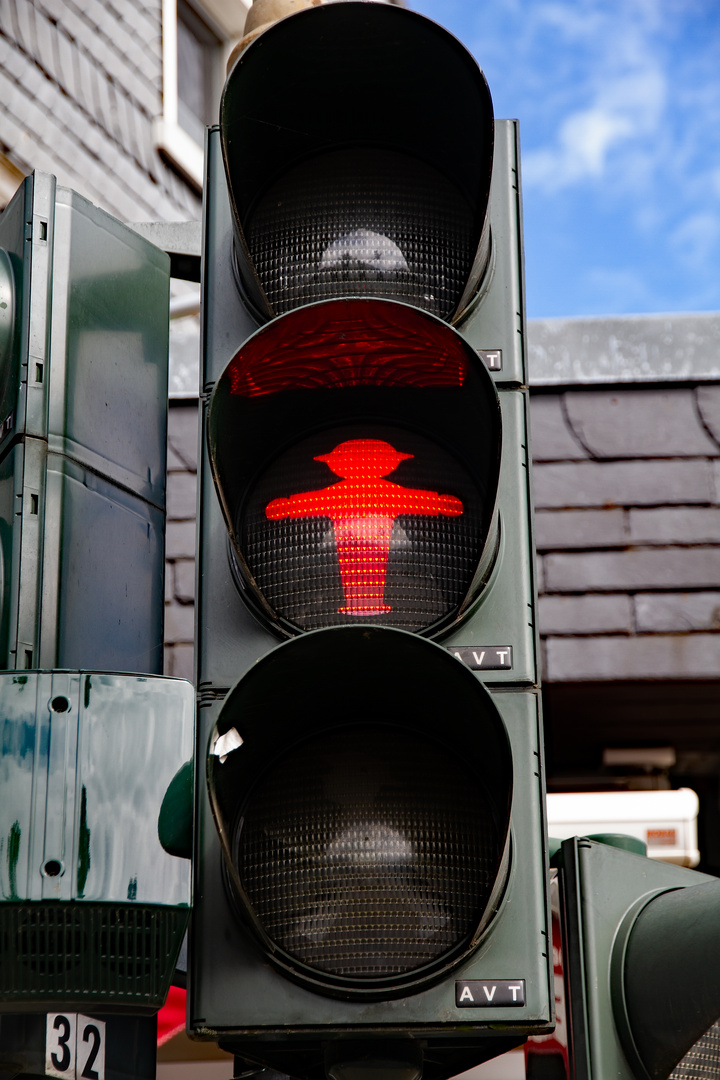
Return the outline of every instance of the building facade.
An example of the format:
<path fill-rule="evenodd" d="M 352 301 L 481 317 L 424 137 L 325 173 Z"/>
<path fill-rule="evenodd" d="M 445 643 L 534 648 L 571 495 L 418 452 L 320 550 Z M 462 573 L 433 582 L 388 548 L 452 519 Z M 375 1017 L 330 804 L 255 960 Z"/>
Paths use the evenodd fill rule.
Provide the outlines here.
<path fill-rule="evenodd" d="M 1 0 L 0 5 L 0 202 L 4 205 L 22 177 L 35 169 L 55 174 L 60 184 L 72 188 L 123 221 L 182 221 L 200 218 L 204 125 L 214 120 L 228 54 L 243 29 L 248 0 L 199 0 L 191 5 L 181 0 L 85 0 Z"/>
<path fill-rule="evenodd" d="M 538 573 L 549 784 L 555 788 L 687 783 L 700 791 L 703 807 L 701 846 L 707 867 L 720 871 L 720 335 L 720 316 L 701 315 L 531 322 L 529 341 Z M 246 0 L 0 0 L 0 207 L 30 170 L 44 170 L 124 221 L 188 221 L 200 218 L 204 127 L 215 118 L 227 57 L 244 28 Z M 193 677 L 198 321 L 192 316 L 173 321 L 168 486 L 166 617 L 166 673 Z M 632 752 L 619 767 L 609 750 Z M 194 286 L 179 281 L 172 291 L 191 294 Z"/>

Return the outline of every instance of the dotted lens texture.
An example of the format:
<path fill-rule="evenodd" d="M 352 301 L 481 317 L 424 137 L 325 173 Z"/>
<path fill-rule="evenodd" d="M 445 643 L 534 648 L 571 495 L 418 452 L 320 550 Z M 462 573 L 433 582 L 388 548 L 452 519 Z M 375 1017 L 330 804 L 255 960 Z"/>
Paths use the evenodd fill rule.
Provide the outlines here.
<path fill-rule="evenodd" d="M 369 148 L 335 152 L 306 162 L 290 170 L 263 195 L 245 221 L 246 238 L 257 274 L 273 310 L 279 314 L 307 303 L 340 296 L 361 295 L 395 298 L 446 318 L 456 309 L 469 276 L 475 252 L 471 250 L 472 212 L 461 194 L 439 173 L 414 158 Z"/>
<path fill-rule="evenodd" d="M 447 452 L 416 433 L 375 425 L 327 431 L 302 440 L 279 457 L 261 477 L 241 511 L 239 534 L 245 560 L 261 593 L 277 614 L 303 631 L 364 620 L 418 632 L 452 615 L 466 597 L 479 561 L 483 545 L 482 495 L 472 478 Z M 342 480 L 326 460 L 337 448 L 361 443 L 385 445 L 409 456 L 379 479 L 399 488 L 395 506 L 383 503 L 383 485 L 362 476 L 352 479 L 354 503 L 331 516 L 332 501 Z M 393 514 L 406 493 L 428 512 Z M 390 542 L 385 561 L 379 568 L 377 538 Z M 444 497 L 444 501 L 421 498 L 417 493 Z M 318 512 L 324 499 L 328 506 L 327 516 Z"/>
<path fill-rule="evenodd" d="M 668 1080 L 720 1080 L 720 1021 L 718 1021 L 695 1043 L 671 1073 Z"/>
<path fill-rule="evenodd" d="M 433 741 L 394 728 L 368 725 L 346 728 L 302 743 L 274 765 L 252 790 L 236 835 L 236 865 L 251 903 L 268 936 L 292 958 L 320 972 L 358 980 L 405 974 L 445 956 L 463 944 L 477 927 L 492 888 L 501 850 L 491 807 L 484 790 L 462 762 Z"/>

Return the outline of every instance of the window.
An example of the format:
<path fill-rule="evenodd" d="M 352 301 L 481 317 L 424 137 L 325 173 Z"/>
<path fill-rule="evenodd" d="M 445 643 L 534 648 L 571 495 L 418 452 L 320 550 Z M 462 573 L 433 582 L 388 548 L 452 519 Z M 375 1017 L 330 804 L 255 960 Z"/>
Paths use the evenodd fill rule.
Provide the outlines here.
<path fill-rule="evenodd" d="M 195 187 L 201 188 L 203 178 L 204 128 L 216 121 L 227 59 L 234 44 L 242 35 L 250 0 L 176 0 L 163 0 L 163 115 L 155 121 L 154 134 L 157 147 Z"/>
<path fill-rule="evenodd" d="M 201 146 L 204 142 L 204 127 L 215 122 L 221 90 L 222 43 L 206 23 L 201 20 L 185 0 L 177 0 L 177 73 L 178 123 Z"/>

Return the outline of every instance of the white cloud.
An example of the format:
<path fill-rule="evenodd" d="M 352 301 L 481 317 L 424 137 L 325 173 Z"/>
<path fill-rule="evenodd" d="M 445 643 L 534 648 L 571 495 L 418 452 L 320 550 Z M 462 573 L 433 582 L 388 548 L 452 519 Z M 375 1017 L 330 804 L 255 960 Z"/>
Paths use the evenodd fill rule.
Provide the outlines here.
<path fill-rule="evenodd" d="M 598 106 L 570 114 L 562 124 L 555 146 L 525 153 L 523 160 L 523 180 L 528 186 L 539 185 L 549 190 L 555 190 L 589 177 L 600 176 L 603 172 L 608 151 L 614 144 L 633 133 L 633 125 L 626 117 Z"/>
<path fill-rule="evenodd" d="M 667 100 L 667 78 L 657 58 L 639 42 L 620 71 L 617 51 L 610 57 L 610 41 L 600 39 L 595 69 L 588 73 L 586 85 L 578 91 L 568 87 L 568 105 L 576 105 L 578 95 L 589 100 L 584 108 L 571 107 L 559 124 L 554 140 L 548 145 L 525 152 L 523 164 L 523 175 L 527 185 L 536 185 L 550 192 L 591 179 L 601 179 L 611 171 L 614 179 L 624 188 L 648 174 L 648 151 L 657 159 L 660 142 L 657 137 L 661 127 Z"/>
<path fill-rule="evenodd" d="M 578 43 L 597 38 L 598 33 L 602 32 L 604 22 L 602 9 L 594 4 L 552 2 L 539 4 L 536 10 L 537 21 L 550 26 L 568 42 Z"/>

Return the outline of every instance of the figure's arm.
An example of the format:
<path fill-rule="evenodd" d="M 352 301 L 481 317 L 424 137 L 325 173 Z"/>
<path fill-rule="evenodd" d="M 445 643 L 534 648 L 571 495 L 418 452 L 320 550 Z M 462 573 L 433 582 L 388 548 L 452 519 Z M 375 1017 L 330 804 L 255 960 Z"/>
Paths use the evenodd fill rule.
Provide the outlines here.
<path fill-rule="evenodd" d="M 313 491 L 305 493 L 301 493 L 286 497 L 282 497 L 272 500 L 265 508 L 266 517 L 271 520 L 276 520 L 289 517 L 296 518 L 327 516 L 332 516 L 328 508 L 325 504 L 324 491 Z"/>
<path fill-rule="evenodd" d="M 393 499 L 388 501 L 394 516 L 405 514 L 411 514 L 433 516 L 460 516 L 463 512 L 463 502 L 458 498 L 448 494 L 440 494 L 433 491 L 418 489 L 402 488 L 393 484 Z"/>
<path fill-rule="evenodd" d="M 453 495 L 438 495 L 438 512 L 445 516 L 460 516 L 463 512 L 463 504 L 461 500 Z"/>
<path fill-rule="evenodd" d="M 293 516 L 292 511 L 292 503 L 290 498 L 276 498 L 269 503 L 266 507 L 265 513 L 267 518 L 271 520 L 277 520 L 286 517 Z"/>

